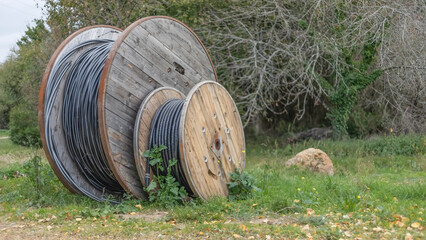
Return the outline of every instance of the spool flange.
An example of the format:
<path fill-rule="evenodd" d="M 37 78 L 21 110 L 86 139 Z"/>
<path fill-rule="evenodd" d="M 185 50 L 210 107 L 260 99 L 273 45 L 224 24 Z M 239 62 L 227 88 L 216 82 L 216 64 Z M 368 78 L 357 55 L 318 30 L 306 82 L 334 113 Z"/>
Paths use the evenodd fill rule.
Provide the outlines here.
<path fill-rule="evenodd" d="M 244 133 L 240 116 L 237 107 L 229 94 L 224 87 L 217 83 L 210 81 L 198 83 L 188 94 L 182 110 L 179 129 L 180 149 L 180 157 L 186 178 L 193 192 L 196 196 L 206 200 L 213 196 L 228 196 L 227 182 L 231 181 L 229 173 L 235 171 L 236 168 L 243 170 L 245 166 L 245 142 Z"/>

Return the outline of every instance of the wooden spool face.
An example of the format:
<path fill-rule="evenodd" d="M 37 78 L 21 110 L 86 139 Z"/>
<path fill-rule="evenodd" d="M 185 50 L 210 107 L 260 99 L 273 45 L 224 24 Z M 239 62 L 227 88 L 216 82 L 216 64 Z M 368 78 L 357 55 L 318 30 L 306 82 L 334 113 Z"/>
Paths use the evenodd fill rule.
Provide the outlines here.
<path fill-rule="evenodd" d="M 139 110 L 138 114 L 136 118 L 134 136 L 134 144 L 135 162 L 139 177 L 144 187 L 147 187 L 144 182 L 146 171 L 146 159 L 141 156 L 148 148 L 149 139 L 151 128 L 151 123 L 154 116 L 158 108 L 165 103 L 168 99 L 183 99 L 185 98 L 184 94 L 177 90 L 169 87 L 163 87 L 155 90 L 148 95 L 144 100 Z M 151 179 L 153 179 L 153 174 L 150 170 Z"/>
<path fill-rule="evenodd" d="M 180 158 L 183 163 L 184 172 L 193 192 L 199 197 L 203 199 L 207 199 L 212 196 L 228 196 L 227 182 L 230 182 L 229 173 L 235 171 L 235 168 L 244 169 L 245 165 L 245 141 L 243 129 L 239 113 L 237 108 L 230 95 L 222 86 L 215 82 L 202 82 L 195 86 L 186 99 L 182 112 L 179 132 L 181 152 Z"/>
<path fill-rule="evenodd" d="M 215 82 L 217 78 L 213 65 L 207 52 L 201 42 L 193 32 L 181 22 L 168 17 L 157 16 L 142 19 L 132 24 L 122 33 L 113 46 L 107 59 L 102 73 L 98 99 L 98 112 L 102 143 L 110 167 L 122 187 L 128 192 L 137 197 L 144 197 L 145 195 L 135 164 L 133 149 L 133 135 L 136 115 L 143 100 L 153 89 L 164 86 L 173 87 L 185 94 L 189 92 L 192 87 L 199 82 L 209 80 Z"/>
<path fill-rule="evenodd" d="M 72 48 L 82 42 L 95 39 L 107 39 L 116 40 L 121 31 L 121 30 L 117 28 L 109 26 L 93 26 L 84 28 L 74 33 L 64 40 L 52 56 L 48 64 L 43 77 L 39 96 L 38 115 L 39 126 L 44 150 L 49 163 L 56 175 L 65 187 L 74 193 L 82 193 L 77 187 L 84 189 L 87 193 L 92 194 L 99 197 L 104 195 L 103 192 L 98 190 L 91 185 L 79 170 L 77 166 L 70 156 L 66 147 L 62 124 L 61 111 L 63 103 L 63 100 L 65 81 L 67 74 L 64 77 L 57 90 L 57 95 L 50 118 L 53 138 L 53 141 L 57 147 L 57 153 L 62 166 L 58 166 L 57 164 L 52 158 L 46 144 L 44 107 L 45 103 L 45 93 L 50 74 L 58 59 Z M 59 169 L 59 167 L 63 168 L 71 176 L 73 181 L 67 181 Z M 75 54 L 74 59 L 79 54 Z"/>

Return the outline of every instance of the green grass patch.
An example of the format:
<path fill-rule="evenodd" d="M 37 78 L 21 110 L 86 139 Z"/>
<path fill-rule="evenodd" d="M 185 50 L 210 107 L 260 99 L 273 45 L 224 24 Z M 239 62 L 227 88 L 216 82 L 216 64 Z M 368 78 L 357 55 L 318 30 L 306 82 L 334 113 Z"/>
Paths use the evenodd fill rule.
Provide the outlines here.
<path fill-rule="evenodd" d="M 10 135 L 10 131 L 7 129 L 0 129 L 0 137 L 9 137 Z"/>
<path fill-rule="evenodd" d="M 257 143 L 248 142 L 246 171 L 254 177 L 256 186 L 262 191 L 255 191 L 250 198 L 242 200 L 230 200 L 223 198 L 213 198 L 206 202 L 198 199 L 180 206 L 160 208 L 145 201 L 129 199 L 118 205 L 95 202 L 85 197 L 71 194 L 61 185 L 45 162 L 42 163 L 42 172 L 43 184 L 40 188 L 41 195 L 37 194 L 28 176 L 14 176 L 17 171 L 27 175 L 30 170 L 27 163 L 14 163 L 0 169 L 2 176 L 7 176 L 7 180 L 0 180 L 0 217 L 9 222 L 38 222 L 43 219 L 56 226 L 55 231 L 81 237 L 106 236 L 130 238 L 142 236 L 155 238 L 160 235 L 181 238 L 225 237 L 244 238 L 253 237 L 257 238 L 274 237 L 356 238 L 377 238 L 389 236 L 404 238 L 408 232 L 412 236 L 422 238 L 425 217 L 424 210 L 426 201 L 425 170 L 425 138 L 422 134 L 409 136 L 386 136 L 370 140 L 324 141 L 308 141 L 294 145 L 280 146 L 279 141 L 270 139 Z M 283 163 L 298 152 L 309 147 L 319 148 L 328 153 L 335 167 L 335 176 L 326 176 L 292 168 L 286 169 Z M 123 219 L 116 214 L 139 215 L 150 215 L 158 211 L 167 211 L 167 216 L 158 219 L 136 218 Z"/>

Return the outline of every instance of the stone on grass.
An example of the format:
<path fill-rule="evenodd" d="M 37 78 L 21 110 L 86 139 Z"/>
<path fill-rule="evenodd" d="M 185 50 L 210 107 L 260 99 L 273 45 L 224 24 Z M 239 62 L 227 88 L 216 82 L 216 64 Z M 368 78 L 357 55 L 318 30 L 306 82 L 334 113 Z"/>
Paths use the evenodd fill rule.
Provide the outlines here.
<path fill-rule="evenodd" d="M 294 166 L 298 166 L 302 169 L 308 169 L 312 171 L 312 172 L 323 173 L 330 175 L 334 175 L 334 168 L 332 162 L 326 153 L 318 149 L 310 148 L 299 153 L 294 157 L 288 160 L 285 164 L 286 167 Z"/>

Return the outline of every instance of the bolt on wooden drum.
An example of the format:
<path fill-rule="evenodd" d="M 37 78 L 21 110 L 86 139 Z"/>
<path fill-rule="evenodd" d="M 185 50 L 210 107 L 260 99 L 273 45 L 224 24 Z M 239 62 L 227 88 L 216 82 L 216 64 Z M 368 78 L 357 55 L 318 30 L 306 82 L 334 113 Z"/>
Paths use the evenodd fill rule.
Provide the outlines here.
<path fill-rule="evenodd" d="M 137 197 L 141 198 L 146 196 L 135 165 L 133 150 L 133 135 L 136 116 L 140 106 L 145 97 L 153 90 L 160 87 L 172 87 L 186 94 L 198 83 L 204 81 L 217 81 L 216 72 L 206 49 L 192 30 L 177 20 L 162 16 L 142 18 L 126 28 L 115 42 L 105 63 L 101 78 L 98 99 L 98 111 L 101 140 L 110 167 L 121 186 L 128 192 Z"/>
<path fill-rule="evenodd" d="M 194 194 L 203 199 L 208 199 L 213 196 L 228 196 L 227 182 L 230 182 L 229 173 L 235 171 L 236 168 L 243 170 L 245 166 L 245 141 L 242 123 L 238 110 L 233 100 L 224 87 L 217 83 L 208 81 L 197 84 L 187 96 L 182 112 L 179 130 L 180 146 L 180 158 L 183 162 L 185 175 L 189 183 Z"/>

